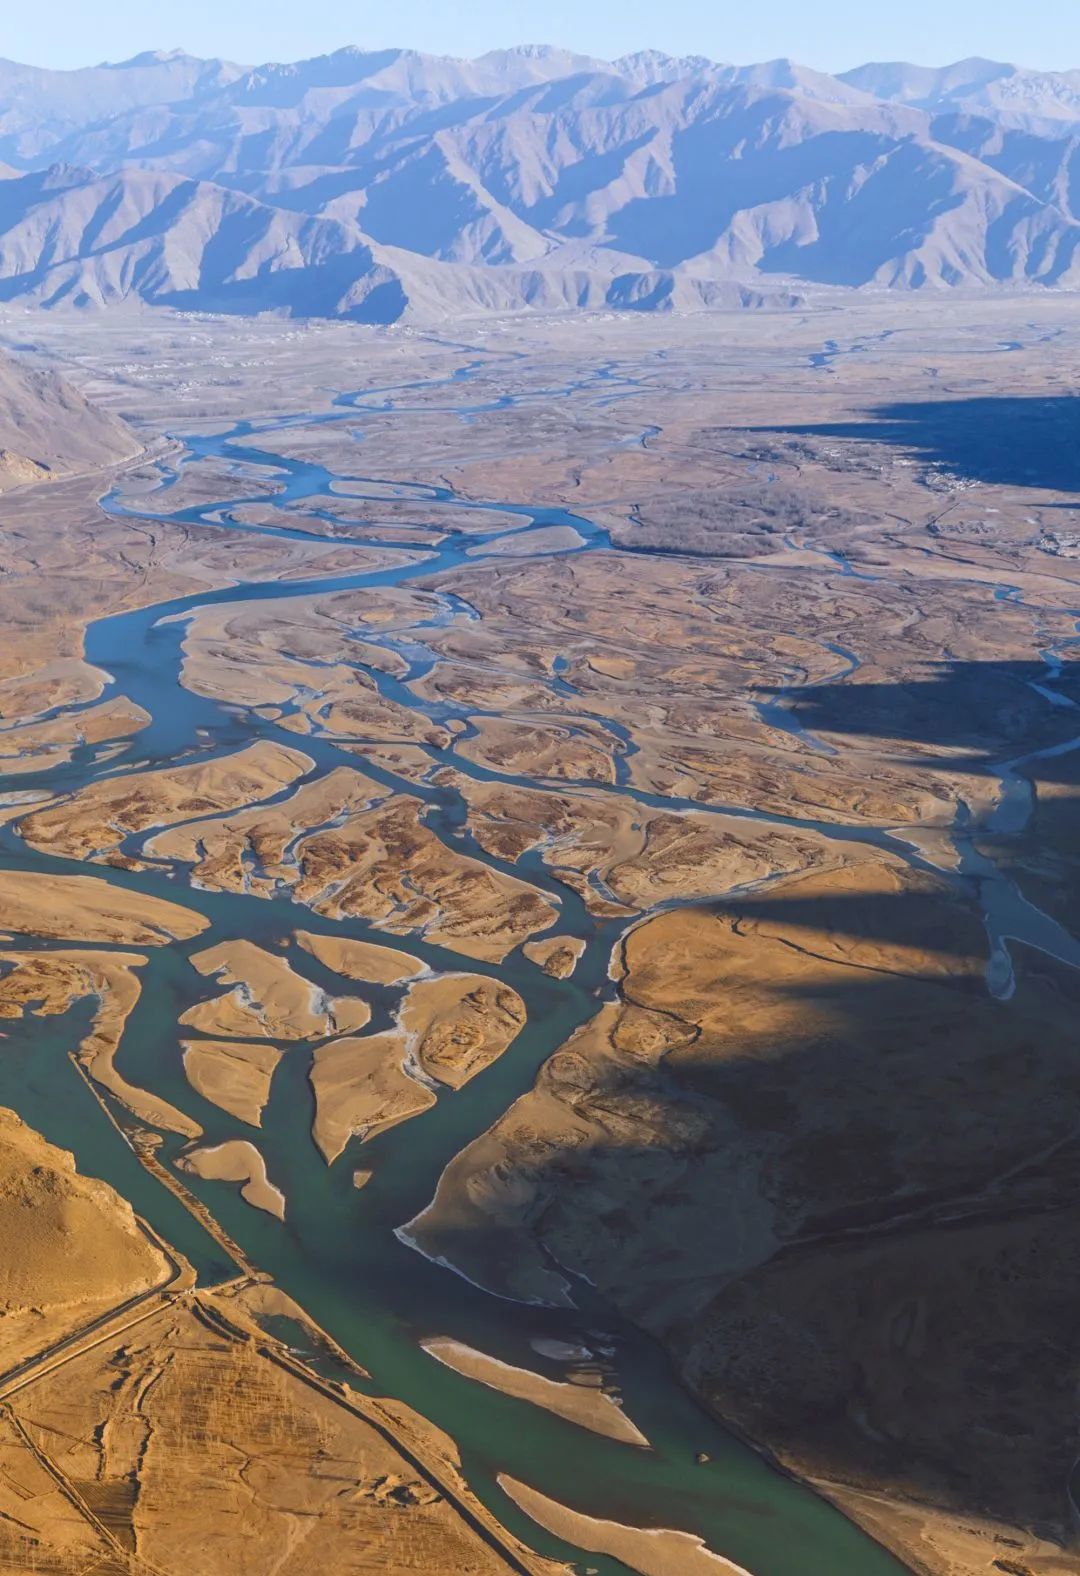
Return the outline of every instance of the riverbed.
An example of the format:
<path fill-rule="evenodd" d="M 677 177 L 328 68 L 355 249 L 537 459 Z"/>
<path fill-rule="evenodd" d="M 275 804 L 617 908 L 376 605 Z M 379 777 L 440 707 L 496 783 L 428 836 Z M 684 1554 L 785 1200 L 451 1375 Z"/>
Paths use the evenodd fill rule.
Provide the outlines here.
<path fill-rule="evenodd" d="M 326 1167 L 311 1140 L 310 1055 L 292 1049 L 278 1067 L 258 1143 L 289 1203 L 283 1224 L 248 1207 L 231 1188 L 184 1178 L 240 1246 L 371 1374 L 370 1391 L 405 1400 L 455 1438 L 471 1485 L 497 1516 L 535 1548 L 609 1576 L 626 1569 L 615 1560 L 574 1549 L 543 1532 L 498 1488 L 501 1473 L 592 1517 L 695 1533 L 713 1550 L 758 1576 L 897 1576 L 899 1563 L 812 1492 L 779 1473 L 710 1418 L 678 1384 L 665 1354 L 576 1281 L 574 1309 L 527 1306 L 498 1299 L 413 1250 L 395 1232 L 429 1203 L 444 1166 L 530 1087 L 539 1067 L 614 991 L 607 969 L 623 920 L 599 921 L 534 853 L 509 865 L 486 853 L 467 830 L 464 799 L 453 788 L 404 779 L 327 739 L 296 735 L 276 722 L 191 692 L 179 682 L 187 621 L 198 609 L 433 581 L 443 572 L 482 565 L 514 518 L 516 543 L 553 526 L 572 526 L 585 552 L 614 549 L 606 531 L 581 514 L 500 500 L 461 499 L 449 488 L 331 470 L 259 447 L 275 431 L 330 422 L 389 421 L 416 395 L 444 388 L 446 418 L 470 421 L 492 406 L 469 402 L 470 362 L 439 383 L 343 393 L 330 413 L 239 424 L 214 435 L 183 436 L 172 479 L 209 460 L 236 463 L 237 493 L 163 517 L 210 530 L 243 504 L 291 505 L 279 523 L 229 528 L 298 541 L 327 540 L 302 526 L 342 487 L 358 510 L 387 496 L 413 497 L 449 534 L 420 560 L 364 573 L 240 586 L 179 598 L 101 620 L 87 629 L 86 659 L 109 676 L 103 699 L 124 695 L 149 713 L 153 722 L 116 752 L 81 746 L 67 763 L 17 779 L 19 791 L 69 792 L 116 773 L 223 755 L 261 738 L 301 749 L 314 760 L 312 778 L 344 764 L 425 801 L 429 826 L 449 845 L 490 866 L 531 881 L 559 910 L 551 932 L 581 938 L 586 949 L 571 980 L 551 980 L 515 951 L 502 965 L 468 964 L 512 985 L 525 1001 L 529 1023 L 505 1055 L 459 1093 L 443 1095 L 430 1110 Z M 241 936 L 281 954 L 317 984 L 340 991 L 342 982 L 295 946 L 296 929 L 386 943 L 386 933 L 357 920 L 329 921 L 289 901 L 192 890 L 163 868 L 97 871 L 111 883 L 184 903 L 210 923 L 196 941 L 153 952 L 116 1064 L 124 1076 L 188 1110 L 213 1144 L 237 1136 L 236 1122 L 189 1087 L 179 1053 L 178 1018 L 205 990 L 186 958 L 221 941 Z M 0 1097 L 53 1142 L 75 1151 L 81 1170 L 106 1178 L 212 1282 L 234 1272 L 220 1248 L 136 1160 L 67 1061 L 87 1014 L 14 1024 L 0 1056 Z M 420 1342 L 445 1336 L 511 1363 L 529 1367 L 538 1340 L 612 1353 L 627 1414 L 650 1441 L 649 1451 L 602 1437 L 466 1379 L 425 1353 Z M 961 806 L 954 834 L 959 867 L 951 876 L 979 893 L 988 935 L 987 988 L 1001 996 L 1010 989 L 1009 939 L 1018 939 L 1080 968 L 1080 943 L 1032 905 L 974 844 Z M 408 665 L 399 677 L 363 667 L 385 696 L 431 720 L 452 720 L 454 708 L 421 701 L 411 687 L 432 665 L 421 639 L 407 648 L 385 641 Z M 940 874 L 894 827 L 847 827 L 726 806 L 714 809 L 849 840 L 873 842 Z M 30 850 L 9 827 L 0 832 L 0 868 L 72 874 L 76 864 Z M 605 364 L 565 391 L 608 402 L 633 388 Z M 1016 820 L 1031 757 L 1001 764 L 1002 800 Z M 411 935 L 404 945 L 435 971 L 460 970 L 461 956 Z M 487 771 L 450 748 L 441 757 L 467 777 L 528 785 L 531 780 Z M 611 791 L 668 808 L 710 808 L 633 789 L 623 769 Z M 454 512 L 490 511 L 498 529 L 455 535 Z M 389 1023 L 392 996 L 368 988 L 375 1032 Z M 837 632 L 835 683 L 859 666 Z M 113 492 L 104 507 L 139 519 L 138 507 Z M 371 537 L 352 534 L 339 545 L 386 547 L 373 524 Z M 273 482 L 273 496 L 243 490 L 251 473 Z M 459 592 L 436 617 L 469 616 Z M 1053 709 L 1056 655 L 1048 651 L 1045 684 Z M 787 689 L 769 708 L 769 723 L 782 726 Z M 363 1190 L 352 1184 L 356 1164 L 374 1173 Z M 804 572 L 835 575 L 839 565 L 824 560 Z M 167 1137 L 161 1157 L 173 1160 L 183 1145 Z M 123 849 L 139 855 L 145 835 Z"/>

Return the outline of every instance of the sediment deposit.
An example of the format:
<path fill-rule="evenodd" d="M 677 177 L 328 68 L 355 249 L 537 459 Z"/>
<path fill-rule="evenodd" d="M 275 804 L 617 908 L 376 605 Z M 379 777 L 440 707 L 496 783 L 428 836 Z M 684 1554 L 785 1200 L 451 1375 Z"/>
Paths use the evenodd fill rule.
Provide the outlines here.
<path fill-rule="evenodd" d="M 58 1572 L 140 1556 L 166 1573 L 176 1546 L 200 1571 L 332 1568 L 361 1546 L 419 1569 L 543 1569 L 496 1521 L 516 1497 L 546 1549 L 566 1561 L 807 1576 L 1071 1574 L 1076 1275 L 1072 1242 L 1078 879 L 1076 613 L 1080 584 L 1071 376 L 1080 323 L 1067 297 L 936 308 L 859 299 L 841 311 L 537 324 L 501 321 L 474 344 L 346 326 L 176 322 L 93 329 L 52 317 L 34 330 L 108 409 L 146 411 L 145 456 L 115 482 L 73 477 L 36 488 L 6 492 L 1 597 L 0 1100 L 56 1117 L 88 1175 L 114 1167 L 140 1213 L 162 1210 L 208 1276 L 275 1277 L 259 1310 L 222 1291 L 146 1308 L 146 1323 L 57 1369 L 1 1432 L 4 1475 L 46 1474 L 1 1534 Z M 305 1365 L 302 1342 L 394 1392 L 375 1417 Z M 655 1453 L 567 1424 L 568 1408 L 642 1429 Z M 610 1352 L 591 1387 L 545 1353 Z M 301 1309 L 291 1358 L 262 1327 Z M 213 1381 L 241 1399 L 229 1417 L 196 1399 Z M 448 1430 L 485 1495 L 466 1504 Z M 456 1362 L 437 1367 L 417 1343 L 434 1331 Z M 421 1471 L 419 1405 L 440 1437 Z M 80 1510 L 35 1451 L 77 1483 Z"/>

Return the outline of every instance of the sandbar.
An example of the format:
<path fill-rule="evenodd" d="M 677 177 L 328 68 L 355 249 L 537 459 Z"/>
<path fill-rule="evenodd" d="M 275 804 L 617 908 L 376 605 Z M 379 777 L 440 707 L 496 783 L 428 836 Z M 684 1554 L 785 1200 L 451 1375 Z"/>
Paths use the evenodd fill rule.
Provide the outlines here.
<path fill-rule="evenodd" d="M 612 1397 L 596 1386 L 554 1381 L 536 1373 L 510 1365 L 450 1338 L 432 1338 L 421 1342 L 423 1349 L 436 1359 L 463 1375 L 513 1397 L 530 1402 L 593 1432 L 614 1440 L 648 1448 L 649 1442 Z"/>
<path fill-rule="evenodd" d="M 339 1039 L 315 1049 L 310 1078 L 316 1099 L 316 1112 L 312 1132 L 315 1143 L 329 1165 L 337 1159 L 353 1136 L 365 1139 L 423 1112 L 436 1102 L 434 1092 L 410 1076 L 403 1065 L 404 1043 L 400 1032 L 392 1031 L 370 1036 Z"/>
<path fill-rule="evenodd" d="M 744 1576 L 751 1576 L 744 1568 L 709 1550 L 699 1536 L 670 1529 L 641 1529 L 590 1517 L 574 1511 L 504 1474 L 498 1474 L 498 1484 L 521 1509 L 546 1530 L 589 1552 L 609 1555 L 643 1576 Z"/>
<path fill-rule="evenodd" d="M 182 1043 L 185 1074 L 193 1088 L 207 1100 L 252 1126 L 260 1127 L 262 1113 L 269 1097 L 272 1078 L 282 1054 L 273 1046 L 238 1041 L 190 1040 Z"/>
<path fill-rule="evenodd" d="M 0 910 L 7 931 L 50 939 L 157 946 L 176 940 L 188 940 L 204 931 L 210 922 L 201 915 L 171 902 L 113 885 L 104 879 L 85 876 L 60 876 L 15 870 L 0 870 Z"/>
<path fill-rule="evenodd" d="M 335 936 L 329 936 L 302 931 L 296 933 L 297 944 L 334 972 L 350 979 L 373 984 L 395 984 L 425 973 L 426 965 L 412 955 L 397 949 Z"/>
<path fill-rule="evenodd" d="M 67 1012 L 76 1002 L 91 999 L 96 1003 L 91 1029 L 78 1048 L 78 1061 L 89 1076 L 143 1121 L 193 1139 L 202 1133 L 201 1127 L 163 1097 L 129 1082 L 115 1067 L 115 1059 L 129 1018 L 142 994 L 138 972 L 149 960 L 142 954 L 85 950 L 56 950 L 36 952 L 0 954 L 0 963 L 13 965 L 0 979 L 0 1019 L 21 1017 L 26 1010 L 41 1016 L 56 1016 Z"/>
<path fill-rule="evenodd" d="M 528 943 L 523 946 L 523 955 L 553 978 L 564 979 L 572 975 L 586 948 L 585 940 L 570 936 L 554 936 Z"/>
<path fill-rule="evenodd" d="M 269 1181 L 264 1159 L 254 1145 L 245 1140 L 229 1140 L 215 1147 L 195 1149 L 179 1157 L 176 1162 L 178 1168 L 196 1175 L 203 1179 L 240 1183 L 241 1196 L 252 1206 L 284 1220 L 286 1204 L 285 1195 Z"/>
<path fill-rule="evenodd" d="M 447 974 L 423 979 L 412 985 L 399 1019 L 411 1053 L 415 1055 L 425 1074 L 452 1088 L 460 1088 L 504 1053 L 526 1022 L 526 1007 L 517 992 L 501 982 L 476 974 Z"/>
<path fill-rule="evenodd" d="M 329 998 L 314 985 L 294 972 L 285 959 L 244 940 L 230 940 L 193 956 L 191 961 L 201 974 L 214 976 L 232 989 L 222 996 L 199 1003 L 185 1012 L 180 1021 L 209 1035 L 225 1038 L 257 1037 L 290 1040 L 320 1039 L 336 1032 L 355 1032 L 370 1020 L 370 1008 L 358 998 Z"/>
<path fill-rule="evenodd" d="M 34 848 L 71 857 L 100 859 L 130 835 L 246 805 L 273 796 L 312 769 L 313 763 L 305 754 L 262 739 L 232 754 L 94 783 L 76 793 L 31 811 L 18 822 L 18 832 Z"/>

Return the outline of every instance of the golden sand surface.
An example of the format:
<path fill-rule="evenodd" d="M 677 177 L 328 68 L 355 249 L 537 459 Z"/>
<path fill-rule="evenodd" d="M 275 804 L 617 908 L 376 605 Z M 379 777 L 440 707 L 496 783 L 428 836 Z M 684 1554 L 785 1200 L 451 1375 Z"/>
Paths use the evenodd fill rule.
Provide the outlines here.
<path fill-rule="evenodd" d="M 257 1148 L 249 1140 L 229 1140 L 217 1146 L 196 1148 L 185 1152 L 176 1162 L 179 1168 L 203 1179 L 239 1183 L 241 1195 L 250 1205 L 285 1220 L 286 1197 L 268 1178 L 265 1160 Z"/>
<path fill-rule="evenodd" d="M 437 749 L 444 748 L 448 741 L 447 733 L 438 725 L 379 694 L 374 679 L 350 673 L 336 690 L 328 686 L 318 696 L 303 701 L 298 714 L 285 719 L 282 724 L 299 732 L 344 740 L 371 740 L 388 744 L 407 745 L 428 744 Z"/>
<path fill-rule="evenodd" d="M 605 1437 L 641 1447 L 648 1447 L 648 1440 L 626 1415 L 617 1401 L 597 1386 L 584 1383 L 554 1381 L 540 1374 L 505 1363 L 456 1340 L 434 1336 L 421 1343 L 427 1353 L 455 1371 L 508 1395 L 525 1400 Z"/>
<path fill-rule="evenodd" d="M 532 531 L 525 537 L 511 535 L 489 544 L 474 546 L 466 550 L 469 556 L 493 554 L 498 557 L 526 556 L 531 554 L 573 551 L 584 545 L 584 538 L 570 524 L 543 528 Z"/>
<path fill-rule="evenodd" d="M 260 1325 L 266 1316 L 289 1316 L 363 1379 L 363 1373 L 277 1286 L 240 1279 L 211 1291 L 195 1290 L 190 1269 L 168 1257 L 110 1186 L 77 1174 L 72 1157 L 48 1144 L 10 1112 L 0 1109 L 0 1318 L 6 1367 L 0 1375 L 0 1565 L 5 1571 L 128 1576 L 149 1568 L 166 1576 L 284 1573 L 293 1576 L 330 1568 L 358 1576 L 375 1568 L 490 1575 L 508 1570 L 550 1576 L 566 1569 L 538 1557 L 500 1526 L 466 1486 L 453 1442 L 408 1408 L 321 1379 Z M 208 1173 L 243 1169 L 220 1161 Z"/>
<path fill-rule="evenodd" d="M 434 746 L 423 746 L 415 744 L 386 744 L 344 745 L 353 753 L 361 754 L 365 760 L 392 773 L 404 783 L 420 783 L 432 781 L 440 770 L 440 756 L 455 731 L 452 720 L 447 726 L 447 741 Z"/>
<path fill-rule="evenodd" d="M 844 665 L 828 646 L 839 630 L 854 649 L 887 658 L 890 683 L 931 683 L 939 671 L 939 632 L 959 620 L 949 648 L 957 661 L 1030 655 L 1030 620 L 994 604 L 981 586 L 919 583 L 920 614 L 905 583 L 869 581 L 823 588 L 818 579 L 780 562 L 767 576 L 744 564 L 596 552 L 453 572 L 439 581 L 480 608 L 481 622 L 431 633 L 428 642 L 448 656 L 417 687 L 432 698 L 500 710 L 502 720 L 476 719 L 478 737 L 457 746 L 459 753 L 490 768 L 535 776 L 611 781 L 616 740 L 597 731 L 597 715 L 626 728 L 636 748 L 628 763 L 631 783 L 650 793 L 829 821 L 948 821 L 954 796 L 978 786 L 979 758 L 960 753 L 944 768 L 929 747 L 892 752 L 880 734 L 846 732 L 842 750 L 825 734 L 827 748 L 764 721 L 757 709 L 793 679 L 802 686 L 825 682 Z M 514 651 L 535 670 L 561 651 L 577 699 L 503 676 Z M 869 662 L 850 679 L 855 700 L 862 684 L 875 700 L 880 675 Z M 972 682 L 973 703 L 992 726 L 992 708 Z M 567 740 L 570 725 L 583 731 Z"/>
<path fill-rule="evenodd" d="M 92 785 L 57 803 L 33 810 L 19 821 L 18 831 L 31 846 L 43 851 L 86 860 L 100 860 L 118 848 L 124 837 L 173 822 L 191 820 L 273 796 L 310 770 L 313 764 L 309 757 L 269 741 L 259 741 L 234 754 L 172 768 L 123 776 Z"/>
<path fill-rule="evenodd" d="M 410 986 L 399 1020 L 410 1050 L 425 1075 L 457 1090 L 501 1056 L 526 1023 L 526 1008 L 519 994 L 509 986 L 481 975 L 445 974 L 420 980 Z"/>
<path fill-rule="evenodd" d="M 141 730 L 150 720 L 149 713 L 122 697 L 89 708 L 75 715 L 59 716 L 47 721 L 31 722 L 0 730 L 0 773 L 16 776 L 23 773 L 40 771 L 69 761 L 76 747 L 126 739 Z"/>
<path fill-rule="evenodd" d="M 420 934 L 427 940 L 473 958 L 497 962 L 535 931 L 549 928 L 557 914 L 549 900 L 527 882 L 502 873 L 446 845 L 424 821 L 422 802 L 402 794 L 382 805 L 350 817 L 341 826 L 311 834 L 297 850 L 301 873 L 293 889 L 297 898 L 328 918 L 352 916 L 370 919 L 390 935 Z"/>
<path fill-rule="evenodd" d="M 575 889 L 596 917 L 633 914 L 673 898 L 694 899 L 816 865 L 836 862 L 837 855 L 826 839 L 814 831 L 757 825 L 747 820 L 691 810 L 663 811 L 596 789 L 555 791 L 468 780 L 457 774 L 449 778 L 470 805 L 469 825 L 483 849 L 512 861 L 535 849 L 561 881 Z"/>
<path fill-rule="evenodd" d="M 525 944 L 522 950 L 525 956 L 552 977 L 562 979 L 571 977 L 585 949 L 585 941 L 571 936 L 554 936 Z"/>
<path fill-rule="evenodd" d="M 66 656 L 27 665 L 27 671 L 20 671 L 16 663 L 13 670 L 0 679 L 0 698 L 6 727 L 13 729 L 41 725 L 43 714 L 55 708 L 64 708 L 80 704 L 87 705 L 100 697 L 108 679 L 104 673 L 78 657 Z M 8 656 L 15 656 L 20 648 L 16 646 Z"/>
<path fill-rule="evenodd" d="M 364 1140 L 423 1112 L 436 1102 L 432 1089 L 414 1078 L 406 1066 L 407 1042 L 400 1029 L 362 1037 L 345 1037 L 325 1044 L 315 1049 L 310 1078 L 317 1106 L 311 1136 L 328 1165 L 334 1163 L 354 1136 Z"/>
<path fill-rule="evenodd" d="M 303 785 L 274 804 L 203 819 L 158 833 L 146 845 L 147 854 L 191 866 L 191 877 L 200 887 L 210 890 L 246 892 L 265 897 L 273 895 L 279 883 L 294 884 L 299 874 L 296 852 L 303 834 L 311 828 L 332 822 L 383 797 L 384 790 L 360 772 L 341 767 Z"/>
<path fill-rule="evenodd" d="M 296 935 L 297 943 L 335 973 L 357 981 L 376 984 L 394 984 L 403 982 L 423 973 L 427 967 L 414 957 L 400 950 L 346 938 L 299 931 Z"/>
<path fill-rule="evenodd" d="M 276 1047 L 233 1040 L 200 1040 L 181 1041 L 185 1075 L 193 1088 L 207 1100 L 252 1126 L 260 1127 L 263 1110 L 269 1098 L 272 1079 L 282 1053 Z"/>
<path fill-rule="evenodd" d="M 0 965 L 10 965 L 10 971 L 0 976 L 0 1018 L 19 1018 L 28 1010 L 43 1017 L 64 1014 L 75 1002 L 91 998 L 96 1004 L 90 1032 L 78 1048 L 78 1061 L 90 1077 L 141 1120 L 189 1138 L 198 1137 L 203 1129 L 164 1098 L 127 1080 L 117 1070 L 114 1059 L 122 1041 L 127 1022 L 142 993 L 138 970 L 148 962 L 143 954 L 58 950 L 26 953 L 0 953 Z"/>
<path fill-rule="evenodd" d="M 587 1516 L 576 1512 L 504 1474 L 499 1475 L 500 1486 L 537 1523 L 581 1548 L 615 1558 L 642 1576 L 751 1576 L 743 1568 L 709 1550 L 698 1536 L 670 1529 L 637 1528 Z"/>
<path fill-rule="evenodd" d="M 330 1569 L 356 1576 L 373 1569 L 462 1572 L 462 1576 L 494 1576 L 508 1569 L 507 1551 L 536 1576 L 557 1570 L 498 1528 L 465 1489 L 451 1451 L 432 1430 L 358 1395 L 336 1393 L 274 1343 L 256 1340 L 235 1299 L 204 1292 L 151 1313 L 117 1346 L 91 1348 L 14 1394 L 0 1424 L 0 1560 L 10 1570 L 36 1569 L 66 1576 L 93 1568 L 116 1576 L 148 1567 L 167 1576 L 262 1576 L 270 1569 L 289 1576 Z"/>
<path fill-rule="evenodd" d="M 190 620 L 185 637 L 182 683 L 197 693 L 252 707 L 295 705 L 282 724 L 295 732 L 400 742 L 423 741 L 438 743 L 446 736 L 426 719 L 379 695 L 373 679 L 358 668 L 361 663 L 398 675 L 406 669 L 402 659 L 358 635 L 354 626 L 365 610 L 364 598 L 350 593 L 333 593 L 315 598 L 296 598 L 269 612 L 243 604 L 203 609 Z M 405 563 L 411 555 L 396 555 Z"/>
<path fill-rule="evenodd" d="M 202 916 L 178 904 L 114 886 L 101 879 L 87 876 L 57 876 L 34 872 L 0 871 L 0 911 L 6 931 L 58 940 L 160 946 L 177 939 L 189 939 L 206 930 L 208 923 Z"/>
<path fill-rule="evenodd" d="M 304 530 L 335 540 L 376 537 L 380 543 L 399 544 L 403 547 L 436 545 L 445 539 L 445 531 L 415 521 L 416 510 L 401 506 L 400 500 L 379 500 L 378 519 L 373 525 L 371 518 L 373 511 L 370 504 L 353 502 L 343 497 L 332 495 L 320 499 L 320 516 L 309 513 L 304 501 L 284 502 L 276 507 L 257 504 L 230 505 L 227 512 L 228 520 L 246 524 L 281 526 L 283 513 L 301 516 Z"/>
<path fill-rule="evenodd" d="M 233 988 L 225 994 L 197 1004 L 181 1015 L 181 1024 L 218 1038 L 261 1037 L 284 1041 L 319 1039 L 336 1033 L 353 1032 L 365 1026 L 371 1016 L 368 1004 L 356 997 L 331 998 L 294 971 L 286 960 L 246 940 L 223 942 L 192 957 L 191 962 L 199 972 Z"/>
<path fill-rule="evenodd" d="M 503 1054 L 525 1022 L 525 1007 L 516 991 L 482 975 L 447 974 L 416 979 L 410 986 L 394 1029 L 363 1037 L 342 1036 L 315 1048 L 310 1077 L 316 1100 L 313 1139 L 329 1165 L 338 1158 L 352 1137 L 364 1140 L 422 1113 L 435 1102 L 434 1082 L 456 1091 Z M 326 961 L 340 953 L 349 962 L 349 944 L 342 941 Z M 364 954 L 355 959 L 361 969 L 371 969 Z M 395 978 L 401 980 L 400 962 L 394 961 Z"/>
<path fill-rule="evenodd" d="M 546 718 L 542 725 L 527 718 L 477 718 L 475 736 L 458 745 L 458 753 L 490 769 L 516 775 L 526 773 L 545 779 L 611 783 L 615 780 L 614 757 L 616 746 L 614 737 L 598 726 L 576 719 L 573 724 L 560 727 L 558 718 Z"/>
<path fill-rule="evenodd" d="M 566 697 L 557 695 L 549 688 L 552 665 L 559 652 L 557 645 L 547 643 L 544 632 L 518 630 L 516 640 L 493 662 L 495 654 L 484 633 L 482 614 L 478 630 L 475 620 L 466 626 L 450 625 L 446 630 L 431 634 L 430 645 L 438 648 L 443 660 L 430 673 L 415 681 L 416 693 L 428 700 L 459 704 L 464 709 L 526 716 L 566 711 Z M 469 579 L 475 576 L 486 601 L 498 593 L 492 578 L 498 571 L 479 563 L 468 570 Z M 596 730 L 596 735 L 610 751 L 615 741 Z M 440 578 L 439 584 L 457 577 L 457 571 Z M 512 577 L 514 565 L 501 572 Z"/>
<path fill-rule="evenodd" d="M 284 885 L 295 899 L 329 918 L 352 916 L 370 919 L 391 934 L 406 936 L 412 932 L 467 956 L 497 962 L 534 931 L 549 928 L 556 915 L 551 903 L 527 882 L 494 870 L 449 846 L 425 823 L 422 802 L 406 794 L 389 795 L 361 773 L 340 767 L 269 806 L 218 816 L 184 816 L 191 823 L 157 833 L 146 845 L 146 854 L 191 866 L 191 877 L 202 887 L 271 897 Z M 46 812 L 31 810 L 20 822 L 30 841 L 40 837 L 43 815 L 61 829 L 65 806 Z M 94 808 L 88 840 L 102 837 L 101 812 Z M 167 818 L 159 801 L 153 813 L 158 824 Z M 227 770 L 220 780 L 242 787 Z M 115 823 L 115 805 L 109 804 L 110 825 Z"/>

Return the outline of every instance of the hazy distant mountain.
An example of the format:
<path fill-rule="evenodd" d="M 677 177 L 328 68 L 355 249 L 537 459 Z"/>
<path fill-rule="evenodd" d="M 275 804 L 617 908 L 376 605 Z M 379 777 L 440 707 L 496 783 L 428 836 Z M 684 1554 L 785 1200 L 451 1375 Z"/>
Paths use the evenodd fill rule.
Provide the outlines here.
<path fill-rule="evenodd" d="M 798 300 L 807 286 L 941 287 L 1080 283 L 1078 212 L 1071 196 L 1080 138 L 1080 73 L 1044 74 L 974 59 L 941 69 L 871 64 L 836 78 L 783 59 L 745 68 L 646 51 L 609 63 L 544 46 L 526 46 L 465 61 L 401 50 L 344 50 L 312 60 L 247 68 L 168 53 L 78 72 L 41 72 L 0 62 L 0 157 L 21 173 L 0 182 L 0 298 L 101 305 L 125 301 L 240 312 L 270 309 L 388 321 L 402 315 L 607 305 L 692 309 L 724 302 L 764 305 Z"/>
<path fill-rule="evenodd" d="M 120 63 L 66 71 L 47 70 L 0 59 L 0 145 L 6 151 L 0 156 L 22 165 L 47 152 L 72 131 L 131 109 L 191 100 L 225 86 L 241 75 L 243 68 L 217 60 L 201 60 L 178 51 L 152 51 Z"/>
<path fill-rule="evenodd" d="M 986 115 L 1006 126 L 1026 128 L 1052 135 L 1066 126 L 1080 126 L 1080 70 L 1060 72 L 1037 72 L 975 57 L 937 70 L 903 63 L 865 65 L 842 75 L 841 81 L 877 97 L 930 110 Z"/>
<path fill-rule="evenodd" d="M 699 74 L 711 70 L 734 69 L 719 67 L 704 56 L 674 57 L 660 51 L 650 49 L 640 51 L 620 58 L 610 64 L 609 69 L 619 76 L 641 87 Z"/>

